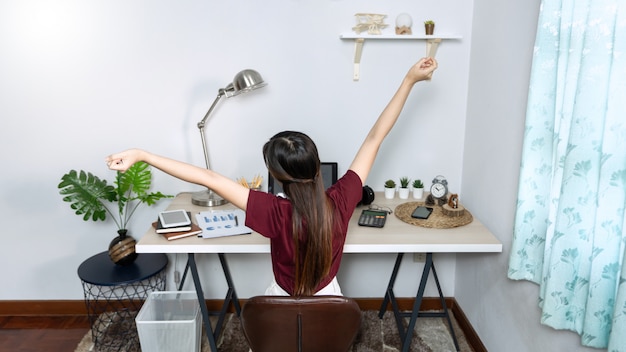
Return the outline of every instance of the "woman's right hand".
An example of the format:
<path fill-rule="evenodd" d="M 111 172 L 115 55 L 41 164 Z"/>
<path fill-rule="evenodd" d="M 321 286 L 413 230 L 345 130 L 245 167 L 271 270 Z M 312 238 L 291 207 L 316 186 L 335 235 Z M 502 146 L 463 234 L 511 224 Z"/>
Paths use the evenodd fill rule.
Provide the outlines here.
<path fill-rule="evenodd" d="M 437 69 L 438 65 L 437 61 L 431 57 L 426 57 L 421 59 L 415 64 L 411 68 L 407 74 L 407 78 L 414 82 L 418 82 L 424 80 L 431 80 L 433 72 Z"/>

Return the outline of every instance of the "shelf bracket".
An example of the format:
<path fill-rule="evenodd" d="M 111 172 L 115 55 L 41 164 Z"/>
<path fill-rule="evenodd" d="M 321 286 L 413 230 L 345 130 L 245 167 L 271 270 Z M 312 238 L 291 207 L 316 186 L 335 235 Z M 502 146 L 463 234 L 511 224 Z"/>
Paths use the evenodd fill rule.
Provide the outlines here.
<path fill-rule="evenodd" d="M 428 35 L 395 35 L 389 34 L 375 35 L 363 34 L 345 33 L 340 35 L 340 39 L 347 40 L 354 40 L 354 54 L 353 81 L 359 81 L 360 77 L 360 67 L 364 43 L 366 39 L 395 40 L 426 40 L 426 57 L 435 57 L 440 43 L 445 39 L 461 39 L 461 36 L 449 35 L 438 36 Z"/>
<path fill-rule="evenodd" d="M 364 38 L 358 38 L 355 40 L 354 61 L 354 66 L 353 79 L 354 81 L 358 81 L 360 77 L 360 64 L 362 53 L 363 46 L 364 42 Z"/>
<path fill-rule="evenodd" d="M 433 39 L 429 39 L 427 40 L 426 57 L 435 57 L 438 47 L 439 43 L 441 43 L 442 39 L 440 38 L 437 38 Z"/>

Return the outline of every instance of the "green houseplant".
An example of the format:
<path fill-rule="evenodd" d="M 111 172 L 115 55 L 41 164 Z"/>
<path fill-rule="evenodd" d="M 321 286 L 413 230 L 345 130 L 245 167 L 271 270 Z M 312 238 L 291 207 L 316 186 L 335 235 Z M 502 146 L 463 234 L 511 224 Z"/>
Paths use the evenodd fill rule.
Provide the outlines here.
<path fill-rule="evenodd" d="M 402 177 L 399 179 L 400 183 L 400 187 L 398 191 L 399 197 L 402 199 L 408 199 L 409 195 L 409 187 L 410 179 L 407 177 Z"/>
<path fill-rule="evenodd" d="M 415 179 L 412 184 L 413 190 L 413 198 L 416 199 L 421 199 L 423 196 L 424 189 L 424 185 L 421 179 Z"/>
<path fill-rule="evenodd" d="M 392 179 L 388 179 L 385 183 L 384 186 L 384 190 L 385 198 L 388 199 L 392 199 L 395 197 L 395 193 L 396 183 Z"/>
<path fill-rule="evenodd" d="M 425 34 L 428 35 L 433 35 L 434 31 L 435 23 L 433 20 L 426 20 L 425 22 L 424 20 L 425 30 Z"/>
<path fill-rule="evenodd" d="M 139 205 L 144 204 L 151 206 L 161 199 L 173 197 L 159 192 L 149 192 L 151 185 L 152 174 L 148 164 L 141 161 L 132 166 L 125 172 L 117 172 L 113 185 L 89 172 L 72 170 L 62 176 L 61 181 L 58 185 L 59 192 L 63 197 L 63 201 L 68 202 L 77 215 L 81 215 L 84 221 L 105 221 L 108 214 L 114 221 L 118 229 L 118 235 L 111 243 L 109 247 L 109 254 L 114 262 L 121 265 L 131 264 L 138 256 L 134 250 L 135 241 L 131 236 L 127 236 L 127 228 L 128 224 Z"/>

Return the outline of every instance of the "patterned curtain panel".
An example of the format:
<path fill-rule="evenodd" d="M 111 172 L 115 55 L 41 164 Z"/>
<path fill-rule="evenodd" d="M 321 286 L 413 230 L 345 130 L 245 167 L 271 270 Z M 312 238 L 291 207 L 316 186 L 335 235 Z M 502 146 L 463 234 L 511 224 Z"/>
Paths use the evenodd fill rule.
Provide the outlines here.
<path fill-rule="evenodd" d="M 626 236 L 624 232 L 626 197 L 626 0 L 543 0 L 541 8 L 532 67 L 514 235 L 507 277 L 514 280 L 527 280 L 540 284 L 539 305 L 542 310 L 541 323 L 557 329 L 566 329 L 580 333 L 582 345 L 617 351 L 626 351 L 626 265 L 625 254 Z"/>

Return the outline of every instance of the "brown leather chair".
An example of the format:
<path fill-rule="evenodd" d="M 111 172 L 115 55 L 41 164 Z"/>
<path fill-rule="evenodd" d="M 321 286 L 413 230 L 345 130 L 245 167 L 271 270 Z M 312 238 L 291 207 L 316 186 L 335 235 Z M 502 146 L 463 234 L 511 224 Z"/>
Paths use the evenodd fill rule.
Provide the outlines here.
<path fill-rule="evenodd" d="M 252 352 L 288 352 L 292 351 L 317 352 L 347 352 L 352 345 L 361 326 L 361 312 L 359 306 L 353 299 L 340 296 L 322 296 L 300 297 L 278 296 L 256 296 L 249 299 L 244 305 L 241 312 L 241 320 L 244 332 Z"/>

